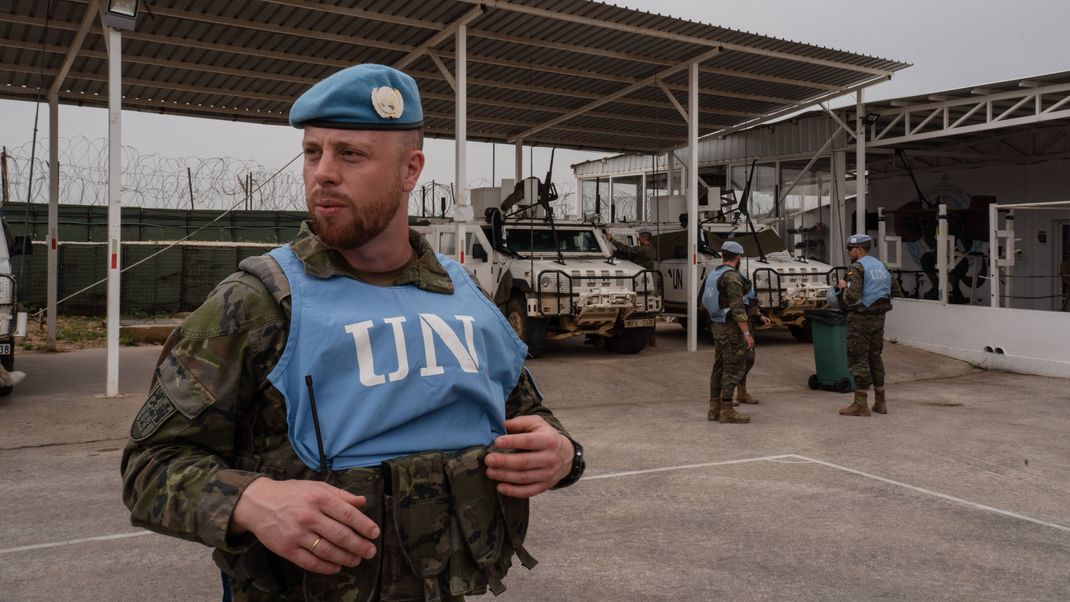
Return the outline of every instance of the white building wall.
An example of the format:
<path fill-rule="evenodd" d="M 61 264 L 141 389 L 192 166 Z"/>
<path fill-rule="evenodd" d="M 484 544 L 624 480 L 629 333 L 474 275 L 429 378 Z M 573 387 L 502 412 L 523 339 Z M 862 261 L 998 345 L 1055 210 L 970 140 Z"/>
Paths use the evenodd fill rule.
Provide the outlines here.
<path fill-rule="evenodd" d="M 1070 312 L 1040 312 L 1016 309 L 953 305 L 944 306 L 934 301 L 895 299 L 893 311 L 887 313 L 885 335 L 889 340 L 967 361 L 984 368 L 1070 379 Z"/>

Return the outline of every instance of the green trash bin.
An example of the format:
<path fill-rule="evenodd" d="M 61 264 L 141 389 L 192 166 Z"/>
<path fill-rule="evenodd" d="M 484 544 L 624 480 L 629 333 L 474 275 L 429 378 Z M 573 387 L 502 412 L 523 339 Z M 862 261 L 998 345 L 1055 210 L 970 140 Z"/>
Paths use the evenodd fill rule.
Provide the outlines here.
<path fill-rule="evenodd" d="M 838 310 L 828 309 L 806 310 L 804 314 L 811 327 L 816 373 L 810 376 L 808 384 L 811 389 L 821 389 L 847 393 L 855 390 L 854 382 L 849 370 L 846 346 L 847 334 L 846 315 Z"/>

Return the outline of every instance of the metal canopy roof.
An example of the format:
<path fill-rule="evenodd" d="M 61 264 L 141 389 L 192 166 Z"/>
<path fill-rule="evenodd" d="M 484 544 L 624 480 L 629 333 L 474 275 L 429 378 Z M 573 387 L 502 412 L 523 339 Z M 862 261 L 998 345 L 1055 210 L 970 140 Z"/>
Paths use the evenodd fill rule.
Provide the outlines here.
<path fill-rule="evenodd" d="M 882 101 L 867 103 L 865 109 L 872 122 L 868 129 L 866 147 L 870 154 L 891 154 L 893 149 L 905 151 L 912 159 L 916 171 L 941 170 L 997 164 L 1028 164 L 1070 157 L 1070 72 L 1059 72 Z M 900 162 L 890 156 L 874 160 L 869 167 L 870 178 L 876 178 L 901 173 Z"/>
<path fill-rule="evenodd" d="M 125 109 L 264 123 L 284 124 L 292 101 L 311 84 L 339 69 L 362 61 L 398 65 L 417 79 L 423 96 L 428 136 L 454 137 L 454 34 L 462 23 L 467 31 L 468 139 L 490 142 L 508 142 L 609 151 L 651 152 L 686 144 L 687 64 L 700 58 L 700 135 L 739 129 L 888 78 L 906 64 L 582 0 L 370 0 L 354 4 L 343 0 L 143 0 L 136 31 L 123 33 L 123 104 Z M 28 100 L 48 91 L 58 75 L 69 69 L 58 90 L 60 103 L 105 106 L 107 101 L 107 66 L 105 41 L 92 0 L 0 0 L 0 97 Z M 66 61 L 71 46 L 81 49 Z M 88 33 L 81 43 L 79 27 Z"/>

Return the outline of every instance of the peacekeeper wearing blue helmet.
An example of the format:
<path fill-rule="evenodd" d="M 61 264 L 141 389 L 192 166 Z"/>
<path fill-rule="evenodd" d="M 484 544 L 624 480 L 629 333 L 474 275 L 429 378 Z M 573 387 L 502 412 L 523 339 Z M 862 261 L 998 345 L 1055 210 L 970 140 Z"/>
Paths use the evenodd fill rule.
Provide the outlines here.
<path fill-rule="evenodd" d="M 747 375 L 754 362 L 755 339 L 750 327 L 751 317 L 760 318 L 763 323 L 768 324 L 770 319 L 760 315 L 755 304 L 749 305 L 748 300 L 753 292 L 752 285 L 748 278 L 738 270 L 744 250 L 739 243 L 731 240 L 724 242 L 720 250 L 723 263 L 707 276 L 702 292 L 701 301 L 711 320 L 715 346 L 715 360 L 711 372 L 708 420 L 723 423 L 750 423 L 750 416 L 736 411 L 734 407 L 733 398 L 736 391 L 746 380 Z M 746 391 L 744 384 L 740 398 L 743 403 L 758 403 Z"/>
<path fill-rule="evenodd" d="M 848 416 L 870 416 L 871 412 L 868 403 L 868 388 L 873 384 L 875 401 L 871 411 L 883 414 L 888 413 L 885 392 L 885 371 L 882 358 L 885 314 L 892 309 L 891 296 L 902 296 L 900 285 L 883 262 L 869 255 L 872 245 L 872 238 L 863 233 L 850 236 L 846 242 L 847 251 L 853 262 L 849 267 L 846 277 L 838 282 L 838 292 L 842 292 L 842 309 L 847 312 L 847 352 L 849 368 L 855 382 L 854 400 L 850 405 L 840 410 L 838 414 Z"/>
<path fill-rule="evenodd" d="M 422 107 L 415 80 L 393 68 L 368 64 L 347 68 L 314 85 L 293 104 L 289 122 L 303 131 L 304 179 L 310 219 L 291 243 L 243 262 L 168 339 L 155 371 L 149 397 L 133 423 L 122 461 L 125 500 L 135 525 L 211 546 L 236 600 L 456 600 L 490 590 L 498 594 L 514 554 L 528 569 L 536 562 L 523 548 L 530 496 L 578 481 L 584 467 L 582 451 L 551 413 L 523 365 L 526 349 L 497 309 L 456 262 L 433 252 L 425 240 L 408 228 L 407 200 L 424 167 Z"/>

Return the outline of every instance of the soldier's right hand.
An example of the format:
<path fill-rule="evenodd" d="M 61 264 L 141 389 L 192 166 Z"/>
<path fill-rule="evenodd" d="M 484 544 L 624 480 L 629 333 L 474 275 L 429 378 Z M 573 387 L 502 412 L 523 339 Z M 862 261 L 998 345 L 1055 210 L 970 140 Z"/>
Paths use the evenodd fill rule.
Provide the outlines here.
<path fill-rule="evenodd" d="M 744 333 L 744 339 L 746 346 L 748 350 L 753 350 L 755 346 L 755 339 L 753 334 L 749 332 Z"/>
<path fill-rule="evenodd" d="M 263 476 L 249 484 L 235 506 L 228 533 L 236 535 L 251 531 L 267 548 L 305 570 L 323 574 L 335 574 L 344 566 L 356 566 L 363 560 L 375 557 L 376 549 L 372 541 L 380 535 L 380 527 L 359 510 L 366 502 L 365 498 L 321 482 L 296 480 L 276 481 Z"/>

